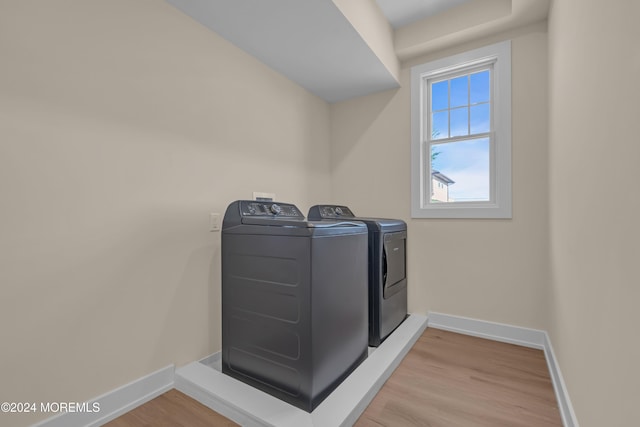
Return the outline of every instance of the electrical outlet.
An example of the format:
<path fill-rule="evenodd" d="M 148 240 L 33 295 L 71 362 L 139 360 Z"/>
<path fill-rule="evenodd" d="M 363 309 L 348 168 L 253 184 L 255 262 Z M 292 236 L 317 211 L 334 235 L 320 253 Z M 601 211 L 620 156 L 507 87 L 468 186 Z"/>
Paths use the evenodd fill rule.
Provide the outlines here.
<path fill-rule="evenodd" d="M 211 232 L 220 231 L 220 214 L 218 213 L 210 213 L 210 230 Z"/>

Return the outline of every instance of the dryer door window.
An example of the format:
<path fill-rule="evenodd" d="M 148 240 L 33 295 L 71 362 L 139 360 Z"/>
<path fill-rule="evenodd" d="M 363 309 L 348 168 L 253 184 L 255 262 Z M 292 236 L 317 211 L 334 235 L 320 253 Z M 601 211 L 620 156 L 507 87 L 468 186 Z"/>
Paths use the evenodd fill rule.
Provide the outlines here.
<path fill-rule="evenodd" d="M 406 286 L 406 240 L 407 234 L 405 230 L 401 232 L 390 233 L 384 234 L 383 258 L 382 267 L 383 271 L 384 293 L 384 299 Z"/>

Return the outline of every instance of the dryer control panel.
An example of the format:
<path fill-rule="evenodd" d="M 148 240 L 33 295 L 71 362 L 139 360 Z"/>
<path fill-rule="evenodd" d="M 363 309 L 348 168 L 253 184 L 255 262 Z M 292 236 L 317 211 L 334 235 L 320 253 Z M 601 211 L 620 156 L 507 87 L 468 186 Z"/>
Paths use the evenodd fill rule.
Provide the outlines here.
<path fill-rule="evenodd" d="M 355 216 L 351 210 L 348 207 L 339 205 L 317 205 L 312 207 L 309 213 L 309 219 L 313 220 L 318 219 L 327 219 L 350 218 L 355 218 Z"/>
<path fill-rule="evenodd" d="M 274 217 L 292 219 L 299 219 L 303 221 L 304 217 L 297 207 L 293 204 L 257 201 L 241 201 L 240 212 L 242 217 Z"/>

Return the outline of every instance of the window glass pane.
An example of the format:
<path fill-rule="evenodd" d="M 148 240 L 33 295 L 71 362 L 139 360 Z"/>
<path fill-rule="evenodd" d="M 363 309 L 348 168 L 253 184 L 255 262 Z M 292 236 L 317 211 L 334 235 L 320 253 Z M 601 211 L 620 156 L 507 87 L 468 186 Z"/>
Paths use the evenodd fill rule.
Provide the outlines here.
<path fill-rule="evenodd" d="M 468 135 L 468 108 L 466 107 L 451 110 L 451 124 L 450 137 L 459 136 L 463 136 Z"/>
<path fill-rule="evenodd" d="M 481 104 L 479 105 L 475 105 L 470 108 L 470 130 L 471 134 L 490 132 L 490 104 Z"/>
<path fill-rule="evenodd" d="M 431 161 L 432 179 L 431 185 L 432 191 L 431 202 L 453 202 L 490 201 L 490 148 L 489 137 L 471 140 L 437 144 L 432 145 L 431 152 Z M 444 183 L 444 189 L 438 187 L 438 183 Z"/>
<path fill-rule="evenodd" d="M 449 137 L 448 132 L 448 122 L 449 118 L 447 109 L 445 111 L 432 114 L 432 123 L 431 135 L 430 135 L 432 139 L 441 139 Z"/>
<path fill-rule="evenodd" d="M 470 100 L 471 104 L 483 102 L 489 102 L 490 98 L 490 72 L 491 71 L 488 70 L 477 73 L 470 75 Z"/>
<path fill-rule="evenodd" d="M 441 82 L 435 83 L 431 85 L 432 111 L 442 110 L 448 108 L 448 80 L 446 80 Z"/>
<path fill-rule="evenodd" d="M 469 101 L 468 94 L 468 76 L 462 76 L 451 80 L 451 108 L 468 105 Z"/>

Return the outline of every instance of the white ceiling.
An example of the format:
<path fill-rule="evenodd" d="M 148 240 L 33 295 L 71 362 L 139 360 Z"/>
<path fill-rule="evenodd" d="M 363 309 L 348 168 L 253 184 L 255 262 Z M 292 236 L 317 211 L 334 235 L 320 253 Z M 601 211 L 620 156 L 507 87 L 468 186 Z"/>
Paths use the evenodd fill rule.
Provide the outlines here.
<path fill-rule="evenodd" d="M 449 9 L 472 0 L 376 0 L 376 1 L 393 28 L 398 28 L 428 17 L 435 15 L 447 9 Z"/>

